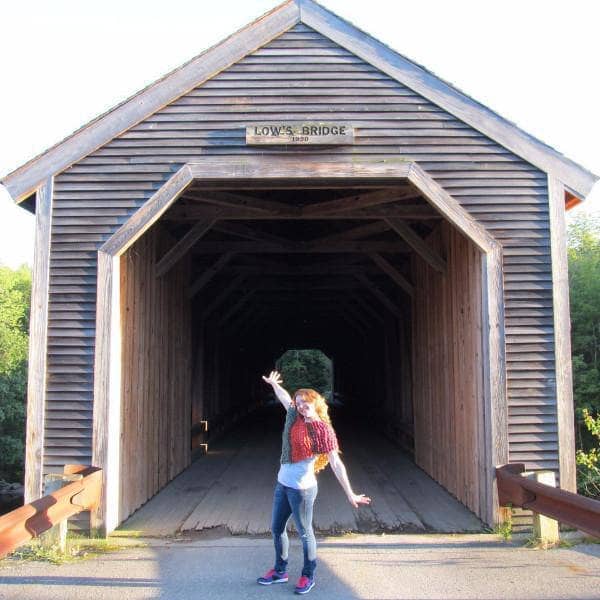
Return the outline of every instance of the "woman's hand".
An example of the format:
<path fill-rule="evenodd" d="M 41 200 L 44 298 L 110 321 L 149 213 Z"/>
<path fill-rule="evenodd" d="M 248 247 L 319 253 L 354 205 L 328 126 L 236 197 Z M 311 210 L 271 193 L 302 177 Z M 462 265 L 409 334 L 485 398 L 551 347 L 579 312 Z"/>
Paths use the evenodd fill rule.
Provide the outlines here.
<path fill-rule="evenodd" d="M 356 508 L 360 505 L 369 505 L 371 502 L 371 498 L 366 496 L 363 494 L 355 494 L 353 493 L 347 497 L 352 506 Z"/>
<path fill-rule="evenodd" d="M 263 380 L 267 383 L 271 385 L 275 394 L 278 399 L 283 405 L 286 411 L 291 407 L 292 402 L 291 398 L 289 394 L 281 385 L 283 381 L 281 376 L 279 372 L 275 370 L 272 370 L 268 377 L 262 376 Z"/>
<path fill-rule="evenodd" d="M 267 383 L 272 385 L 273 386 L 280 385 L 283 381 L 281 376 L 279 372 L 274 370 L 269 374 L 269 377 L 262 376 L 263 380 Z"/>

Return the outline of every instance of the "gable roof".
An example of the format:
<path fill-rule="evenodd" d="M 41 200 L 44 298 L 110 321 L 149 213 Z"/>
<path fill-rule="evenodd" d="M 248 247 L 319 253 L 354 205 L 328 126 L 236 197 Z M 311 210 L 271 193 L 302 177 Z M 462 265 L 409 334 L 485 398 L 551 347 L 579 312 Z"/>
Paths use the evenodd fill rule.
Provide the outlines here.
<path fill-rule="evenodd" d="M 404 57 L 312 0 L 288 0 L 224 40 L 163 77 L 81 128 L 65 139 L 7 175 L 1 181 L 16 202 L 20 203 L 32 194 L 47 177 L 60 172 L 104 145 L 125 131 L 296 25 L 302 23 L 322 34 L 394 79 L 405 85 L 530 163 L 562 181 L 572 194 L 583 199 L 588 194 L 598 177 L 417 64 Z"/>

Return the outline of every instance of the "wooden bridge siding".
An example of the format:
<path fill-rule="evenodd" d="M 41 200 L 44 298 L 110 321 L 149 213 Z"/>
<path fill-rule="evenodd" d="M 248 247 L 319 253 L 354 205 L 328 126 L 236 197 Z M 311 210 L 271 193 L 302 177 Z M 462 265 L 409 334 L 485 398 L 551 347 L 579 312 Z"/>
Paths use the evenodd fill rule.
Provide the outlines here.
<path fill-rule="evenodd" d="M 448 224 L 444 224 L 429 240 L 432 246 L 447 254 L 448 270 L 445 276 L 434 270 L 417 255 L 413 257 L 414 286 L 413 358 L 415 449 L 415 462 L 475 513 L 481 514 L 486 502 L 484 481 L 480 469 L 484 467 L 485 447 L 483 436 L 482 306 L 481 297 L 481 254 L 477 248 Z"/>
<path fill-rule="evenodd" d="M 183 163 L 205 155 L 237 156 L 249 153 L 287 154 L 291 151 L 269 148 L 252 149 L 244 145 L 243 128 L 251 120 L 275 120 L 285 117 L 346 120 L 357 125 L 356 145 L 323 150 L 304 149 L 312 154 L 341 154 L 384 159 L 402 157 L 417 161 L 504 245 L 505 252 L 508 379 L 511 460 L 524 460 L 530 468 L 558 468 L 552 322 L 551 278 L 546 175 L 478 132 L 304 26 L 298 26 L 131 129 L 56 177 L 52 238 L 47 411 L 44 470 L 53 470 L 67 462 L 91 461 L 92 394 L 96 270 L 96 249 Z"/>
<path fill-rule="evenodd" d="M 122 369 L 121 452 L 120 521 L 128 516 L 176 475 L 190 464 L 191 360 L 191 312 L 186 293 L 189 276 L 189 258 L 182 259 L 167 275 L 157 279 L 154 275 L 156 256 L 166 251 L 174 241 L 159 226 L 155 226 L 141 238 L 121 257 Z"/>

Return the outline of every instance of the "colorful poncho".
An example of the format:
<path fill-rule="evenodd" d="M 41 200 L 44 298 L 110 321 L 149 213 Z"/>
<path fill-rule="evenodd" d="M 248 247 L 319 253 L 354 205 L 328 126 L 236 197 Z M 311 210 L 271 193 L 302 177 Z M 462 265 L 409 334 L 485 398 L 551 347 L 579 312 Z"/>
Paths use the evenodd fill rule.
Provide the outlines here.
<path fill-rule="evenodd" d="M 290 407 L 287 412 L 285 424 L 282 436 L 282 449 L 280 463 L 292 463 L 307 459 L 315 455 L 320 455 L 315 466 L 315 473 L 327 465 L 327 453 L 339 449 L 336 435 L 331 425 L 322 421 L 306 422 L 294 407 Z"/>

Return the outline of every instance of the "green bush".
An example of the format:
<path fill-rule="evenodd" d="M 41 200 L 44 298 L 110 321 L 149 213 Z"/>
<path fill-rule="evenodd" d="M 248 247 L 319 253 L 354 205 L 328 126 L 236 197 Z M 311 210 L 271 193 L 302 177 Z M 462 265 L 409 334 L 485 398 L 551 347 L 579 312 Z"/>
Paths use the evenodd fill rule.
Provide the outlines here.
<path fill-rule="evenodd" d="M 587 496 L 594 497 L 600 499 L 600 414 L 595 418 L 589 413 L 588 409 L 583 409 L 583 414 L 584 422 L 589 432 L 596 439 L 596 446 L 592 448 L 587 452 L 579 448 L 576 454 L 578 482 L 578 492 Z"/>
<path fill-rule="evenodd" d="M 27 374 L 28 334 L 31 285 L 31 272 L 25 265 L 16 271 L 0 265 L 0 458 L 0 479 L 14 482 L 23 481 Z"/>
<path fill-rule="evenodd" d="M 568 245 L 572 339 L 573 376 L 576 425 L 578 487 L 580 493 L 592 496 L 600 496 L 600 313 L 600 216 L 581 215 L 570 224 L 569 231 L 569 241 Z"/>
<path fill-rule="evenodd" d="M 314 389 L 327 398 L 331 394 L 332 386 L 332 369 L 331 360 L 319 350 L 310 349 L 306 350 L 289 350 L 284 353 L 275 365 L 282 375 L 285 389 L 292 395 L 298 388 L 310 388 Z"/>

